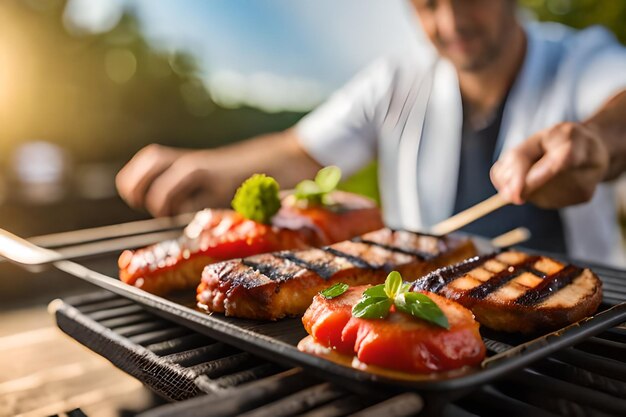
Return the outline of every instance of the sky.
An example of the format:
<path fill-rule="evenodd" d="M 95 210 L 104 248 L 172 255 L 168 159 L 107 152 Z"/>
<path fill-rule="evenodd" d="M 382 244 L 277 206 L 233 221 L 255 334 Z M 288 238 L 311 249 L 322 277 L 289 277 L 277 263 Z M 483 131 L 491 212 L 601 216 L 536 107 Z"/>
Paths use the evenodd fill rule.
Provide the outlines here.
<path fill-rule="evenodd" d="M 74 23 L 95 32 L 105 30 L 115 24 L 125 6 L 137 14 L 143 31 L 154 46 L 167 50 L 181 49 L 192 53 L 199 59 L 203 79 L 214 97 L 221 105 L 234 106 L 242 104 L 254 105 L 270 111 L 310 109 L 369 63 L 382 55 L 415 53 L 423 39 L 407 0 L 93 0 L 71 0 L 65 15 Z"/>

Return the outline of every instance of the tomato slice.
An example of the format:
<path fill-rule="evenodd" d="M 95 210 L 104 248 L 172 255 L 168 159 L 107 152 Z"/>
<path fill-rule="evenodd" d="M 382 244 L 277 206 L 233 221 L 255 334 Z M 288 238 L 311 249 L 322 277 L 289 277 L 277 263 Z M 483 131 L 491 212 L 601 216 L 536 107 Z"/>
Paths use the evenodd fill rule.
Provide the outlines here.
<path fill-rule="evenodd" d="M 367 286 L 350 288 L 346 293 L 327 301 L 321 295 L 317 295 L 303 319 L 307 332 L 321 345 L 332 348 L 341 353 L 354 355 L 363 363 L 406 372 L 425 373 L 436 371 L 444 371 L 477 364 L 484 359 L 486 350 L 479 332 L 479 324 L 475 321 L 471 312 L 457 303 L 432 293 L 426 293 L 441 309 L 448 319 L 450 326 L 448 330 L 393 309 L 385 319 L 368 319 L 351 317 L 352 306 L 357 303 Z"/>
<path fill-rule="evenodd" d="M 352 317 L 351 312 L 353 305 L 357 303 L 367 286 L 350 287 L 345 293 L 332 299 L 326 299 L 320 294 L 315 295 L 313 302 L 304 315 L 302 320 L 306 330 L 319 343 L 325 347 L 334 349 L 342 353 L 349 354 L 353 354 L 354 343 L 349 341 L 344 342 L 342 339 L 342 331 Z"/>

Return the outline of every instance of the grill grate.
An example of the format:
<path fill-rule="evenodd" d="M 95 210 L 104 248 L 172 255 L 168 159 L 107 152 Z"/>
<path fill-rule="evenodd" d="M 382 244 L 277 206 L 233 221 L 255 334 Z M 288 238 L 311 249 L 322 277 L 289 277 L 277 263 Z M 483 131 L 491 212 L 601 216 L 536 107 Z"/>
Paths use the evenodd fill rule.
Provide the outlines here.
<path fill-rule="evenodd" d="M 183 327 L 153 315 L 141 306 L 109 292 L 102 291 L 88 295 L 71 298 L 64 301 L 57 300 L 52 303 L 58 326 L 66 333 L 94 351 L 105 357 L 121 369 L 141 380 L 162 396 L 170 400 L 182 400 L 206 393 L 219 391 L 281 372 L 283 368 Z"/>
<path fill-rule="evenodd" d="M 320 417 L 351 415 L 364 416 L 390 416 L 429 415 L 470 416 L 474 415 L 547 416 L 563 415 L 590 416 L 626 415 L 626 326 L 613 328 L 576 346 L 562 350 L 524 369 L 506 376 L 496 383 L 477 388 L 474 392 L 453 403 L 434 397 L 423 398 L 416 393 L 391 394 L 376 393 L 358 394 L 309 375 L 298 369 L 287 369 L 158 317 L 133 302 L 105 291 L 53 302 L 57 323 L 61 329 L 85 345 L 108 359 L 121 369 L 136 377 L 168 400 L 185 400 L 143 413 L 147 417 L 183 415 L 224 416 L 283 416 L 300 415 Z M 495 353 L 511 348 L 504 343 L 486 339 L 488 349 Z"/>

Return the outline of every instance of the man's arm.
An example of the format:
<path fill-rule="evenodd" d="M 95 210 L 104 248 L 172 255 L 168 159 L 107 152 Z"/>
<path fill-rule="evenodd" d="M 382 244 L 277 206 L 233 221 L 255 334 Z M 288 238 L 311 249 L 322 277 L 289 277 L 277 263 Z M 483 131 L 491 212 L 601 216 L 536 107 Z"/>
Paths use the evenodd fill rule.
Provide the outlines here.
<path fill-rule="evenodd" d="M 520 204 L 528 201 L 544 208 L 558 208 L 585 202 L 591 199 L 596 187 L 600 182 L 618 177 L 626 168 L 626 90 L 623 90 L 605 103 L 593 116 L 581 123 L 566 122 L 536 133 L 515 148 L 504 154 L 493 166 L 491 172 L 491 179 L 499 193 L 508 200 L 516 204 Z"/>
<path fill-rule="evenodd" d="M 603 141 L 607 148 L 609 155 L 609 166 L 605 180 L 610 180 L 615 179 L 623 173 L 626 169 L 626 89 L 619 93 L 608 100 L 602 108 L 594 115 L 584 123 L 588 127 L 597 132 L 599 136 Z"/>
<path fill-rule="evenodd" d="M 300 180 L 313 177 L 321 167 L 301 148 L 295 128 L 281 132 L 265 135 L 224 147 L 206 150 L 184 150 L 156 145 L 149 145 L 138 152 L 117 175 L 116 184 L 120 194 L 132 207 L 144 207 L 155 216 L 163 216 L 196 210 L 206 207 L 227 207 L 236 187 L 246 178 L 254 173 L 265 173 L 276 178 L 283 188 L 291 188 Z"/>
<path fill-rule="evenodd" d="M 385 99 L 392 83 L 396 79 L 397 63 L 381 60 L 368 67 L 316 109 L 303 118 L 296 126 L 283 132 L 260 136 L 247 141 L 216 149 L 192 151 L 151 145 L 139 151 L 116 177 L 116 184 L 120 194 L 132 207 L 146 207 L 155 217 L 191 211 L 206 207 L 222 207 L 228 205 L 237 186 L 252 173 L 265 173 L 276 178 L 283 188 L 291 188 L 304 178 L 312 178 L 322 165 L 338 165 L 347 176 L 375 158 L 377 133 L 376 116 L 380 101 Z"/>

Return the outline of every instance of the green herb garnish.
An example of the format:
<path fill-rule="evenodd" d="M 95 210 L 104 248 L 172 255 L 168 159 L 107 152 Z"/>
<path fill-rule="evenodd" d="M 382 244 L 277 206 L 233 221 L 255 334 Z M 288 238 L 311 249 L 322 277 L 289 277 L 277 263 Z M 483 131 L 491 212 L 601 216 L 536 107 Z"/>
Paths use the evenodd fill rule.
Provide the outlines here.
<path fill-rule="evenodd" d="M 335 166 L 329 166 L 321 169 L 316 175 L 315 180 L 306 180 L 302 181 L 296 185 L 294 194 L 297 200 L 302 201 L 312 205 L 329 205 L 328 194 L 335 190 L 341 179 L 341 169 Z"/>
<path fill-rule="evenodd" d="M 402 277 L 397 271 L 393 271 L 388 276 L 384 284 L 371 287 L 365 290 L 359 302 L 352 308 L 352 316 L 359 318 L 380 319 L 388 316 L 392 304 L 399 311 L 424 320 L 443 328 L 449 329 L 449 323 L 446 317 L 434 301 L 424 294 L 419 293 L 409 292 L 410 285 L 403 283 Z"/>
<path fill-rule="evenodd" d="M 388 316 L 391 305 L 393 304 L 393 300 L 387 297 L 364 297 L 352 308 L 352 316 L 360 318 L 382 319 Z"/>
<path fill-rule="evenodd" d="M 323 297 L 327 299 L 331 299 L 336 297 L 344 293 L 348 290 L 349 286 L 347 284 L 343 283 L 337 283 L 326 289 L 321 291 L 320 292 L 320 293 Z"/>
<path fill-rule="evenodd" d="M 398 310 L 410 315 L 421 318 L 449 330 L 449 323 L 446 317 L 436 303 L 430 298 L 424 294 L 412 292 L 406 292 L 400 294 L 395 301 L 395 305 Z"/>
<path fill-rule="evenodd" d="M 242 183 L 242 184 L 237 190 L 231 203 L 233 208 L 239 213 L 248 219 L 262 223 L 268 224 L 273 216 L 277 213 L 281 206 L 281 201 L 279 197 L 279 185 L 275 179 L 264 174 L 255 174 Z"/>

